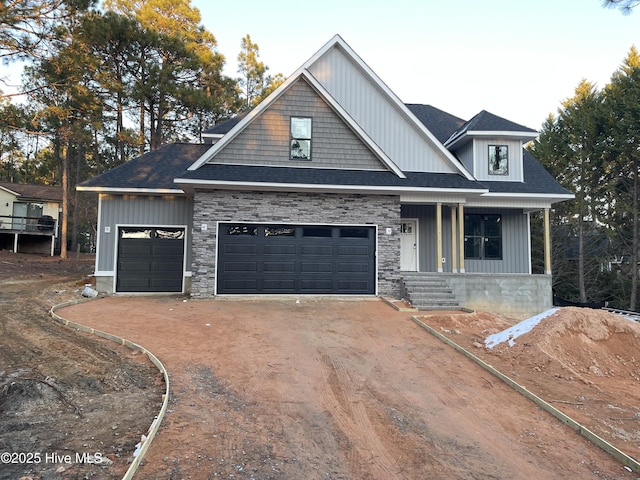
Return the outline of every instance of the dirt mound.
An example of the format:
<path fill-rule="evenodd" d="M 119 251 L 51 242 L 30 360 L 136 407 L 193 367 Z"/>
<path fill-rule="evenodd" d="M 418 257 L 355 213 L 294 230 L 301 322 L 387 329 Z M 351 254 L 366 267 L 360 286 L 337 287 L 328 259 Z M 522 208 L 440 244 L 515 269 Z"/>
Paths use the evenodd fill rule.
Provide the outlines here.
<path fill-rule="evenodd" d="M 604 311 L 572 307 L 565 307 L 541 320 L 539 324 L 526 333 L 515 339 L 512 346 L 505 342 L 490 350 L 493 354 L 523 362 L 539 370 L 554 369 L 549 372 L 560 378 L 572 379 L 576 378 L 588 384 L 592 383 L 591 376 L 625 379 L 636 384 L 640 381 L 640 324 L 618 315 Z"/>

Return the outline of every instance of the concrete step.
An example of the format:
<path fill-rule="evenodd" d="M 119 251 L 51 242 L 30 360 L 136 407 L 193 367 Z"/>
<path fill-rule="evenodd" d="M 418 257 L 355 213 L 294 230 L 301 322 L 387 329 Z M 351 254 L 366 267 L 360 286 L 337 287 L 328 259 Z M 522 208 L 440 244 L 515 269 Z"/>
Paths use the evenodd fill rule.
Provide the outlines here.
<path fill-rule="evenodd" d="M 410 273 L 403 274 L 401 287 L 403 295 L 412 305 L 420 310 L 455 310 L 460 308 L 458 301 L 444 278 L 439 277 L 435 274 L 429 274 Z"/>

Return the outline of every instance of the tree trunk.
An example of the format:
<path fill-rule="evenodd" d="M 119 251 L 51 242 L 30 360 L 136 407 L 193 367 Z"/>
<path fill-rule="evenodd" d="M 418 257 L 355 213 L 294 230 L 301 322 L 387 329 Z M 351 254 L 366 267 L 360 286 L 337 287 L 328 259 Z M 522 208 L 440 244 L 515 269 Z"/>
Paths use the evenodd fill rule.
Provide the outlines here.
<path fill-rule="evenodd" d="M 61 148 L 62 170 L 62 214 L 60 234 L 60 240 L 61 244 L 60 257 L 66 260 L 67 256 L 68 218 L 69 196 L 68 190 L 69 182 L 68 140 L 63 137 Z"/>
<path fill-rule="evenodd" d="M 584 239 L 584 225 L 583 214 L 580 210 L 580 217 L 578 220 L 578 283 L 580 299 L 580 303 L 587 303 L 587 297 L 585 283 L 585 262 Z"/>
<path fill-rule="evenodd" d="M 639 194 L 638 187 L 638 159 L 634 154 L 633 159 L 633 167 L 632 171 L 633 179 L 633 204 L 632 225 L 633 231 L 632 235 L 631 266 L 631 288 L 629 305 L 630 303 L 630 310 L 635 310 L 637 298 L 638 276 L 638 267 L 639 227 L 638 223 L 639 221 L 638 208 L 639 202 L 638 198 Z"/>

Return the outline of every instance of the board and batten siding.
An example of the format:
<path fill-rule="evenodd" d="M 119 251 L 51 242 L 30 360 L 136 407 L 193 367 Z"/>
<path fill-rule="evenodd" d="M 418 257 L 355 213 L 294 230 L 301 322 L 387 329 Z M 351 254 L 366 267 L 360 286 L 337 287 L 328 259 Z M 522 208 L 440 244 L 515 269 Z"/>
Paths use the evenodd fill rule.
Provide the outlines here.
<path fill-rule="evenodd" d="M 445 154 L 422 133 L 406 113 L 388 97 L 380 92 L 380 88 L 365 75 L 360 68 L 351 62 L 339 48 L 333 48 L 310 67 L 310 72 L 371 137 L 398 167 L 404 171 L 414 171 L 448 173 L 459 173 L 448 161 Z"/>
<path fill-rule="evenodd" d="M 115 247 L 118 234 L 117 229 L 118 225 L 143 226 L 187 226 L 186 239 L 186 258 L 185 269 L 189 271 L 191 263 L 191 233 L 192 200 L 186 197 L 174 196 L 145 196 L 101 194 L 99 200 L 99 209 L 98 256 L 96 260 L 96 266 L 97 272 L 115 272 Z M 110 232 L 105 234 L 105 227 L 110 227 Z"/>
<path fill-rule="evenodd" d="M 465 273 L 520 273 L 531 274 L 529 227 L 529 216 L 521 210 L 465 208 L 465 214 L 500 214 L 502 218 L 503 260 L 483 260 L 465 259 Z M 436 207 L 432 205 L 403 205 L 401 209 L 402 218 L 418 218 L 419 264 L 419 271 L 426 272 L 437 272 L 437 264 Z M 442 210 L 443 256 L 445 260 L 443 267 L 444 272 L 452 272 L 451 209 L 443 205 Z"/>
<path fill-rule="evenodd" d="M 217 154 L 210 162 L 215 163 L 321 168 L 380 170 L 387 169 L 363 142 L 302 77 L 294 84 L 272 105 Z M 311 160 L 300 160 L 290 159 L 290 119 L 293 116 L 312 118 L 312 135 Z"/>

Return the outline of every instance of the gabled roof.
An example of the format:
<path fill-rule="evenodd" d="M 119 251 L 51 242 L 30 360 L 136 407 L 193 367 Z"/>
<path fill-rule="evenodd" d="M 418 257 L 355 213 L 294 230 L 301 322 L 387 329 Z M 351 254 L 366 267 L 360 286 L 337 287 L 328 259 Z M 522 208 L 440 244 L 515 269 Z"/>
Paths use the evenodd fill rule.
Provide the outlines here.
<path fill-rule="evenodd" d="M 174 179 L 184 173 L 189 165 L 206 151 L 211 148 L 211 144 L 199 144 L 176 143 L 167 145 L 147 153 L 137 158 L 105 172 L 98 176 L 80 183 L 76 188 L 81 191 L 120 192 L 160 193 L 183 193 L 175 183 Z"/>
<path fill-rule="evenodd" d="M 33 200 L 59 202 L 62 202 L 62 187 L 56 186 L 35 185 L 29 184 L 19 184 L 8 182 L 0 182 L 0 188 L 1 188 L 13 194 L 23 200 Z"/>
<path fill-rule="evenodd" d="M 220 151 L 226 146 L 288 90 L 302 77 L 316 92 L 369 148 L 388 169 L 401 177 L 405 176 L 402 171 L 356 122 L 351 117 L 344 109 L 306 69 L 301 69 L 290 77 L 262 102 L 243 117 L 209 150 L 190 166 L 188 170 L 196 170 L 211 160 Z"/>
<path fill-rule="evenodd" d="M 538 132 L 535 130 L 508 120 L 483 110 L 468 121 L 452 134 L 450 138 L 445 142 L 445 146 L 450 149 L 454 148 L 459 144 L 464 144 L 472 138 L 481 136 L 502 137 L 508 137 L 523 140 L 532 140 L 538 136 Z"/>

